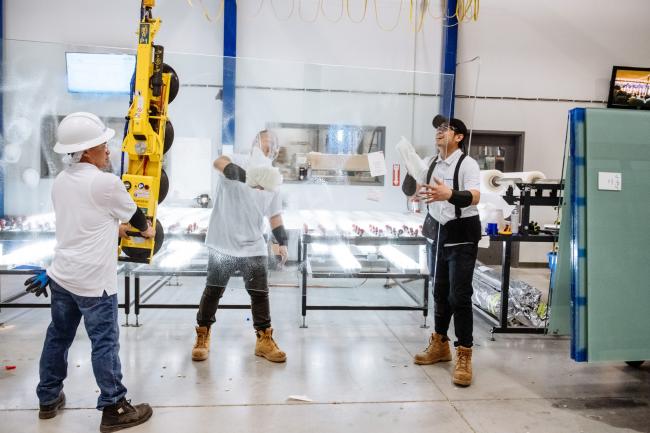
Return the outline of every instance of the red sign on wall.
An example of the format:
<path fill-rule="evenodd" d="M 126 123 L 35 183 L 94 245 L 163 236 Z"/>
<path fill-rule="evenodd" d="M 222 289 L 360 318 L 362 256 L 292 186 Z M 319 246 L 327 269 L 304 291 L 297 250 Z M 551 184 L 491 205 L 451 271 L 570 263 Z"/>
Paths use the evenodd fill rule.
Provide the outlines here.
<path fill-rule="evenodd" d="M 400 186 L 400 164 L 393 164 L 392 177 L 392 185 L 395 186 Z"/>

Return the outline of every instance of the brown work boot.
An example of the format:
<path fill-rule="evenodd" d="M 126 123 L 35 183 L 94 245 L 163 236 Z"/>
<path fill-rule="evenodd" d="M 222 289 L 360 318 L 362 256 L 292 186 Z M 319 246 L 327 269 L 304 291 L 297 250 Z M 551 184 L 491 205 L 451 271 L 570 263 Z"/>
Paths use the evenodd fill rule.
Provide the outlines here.
<path fill-rule="evenodd" d="M 266 328 L 268 329 L 256 331 L 257 340 L 255 350 L 255 355 L 263 357 L 270 361 L 279 363 L 286 361 L 286 354 L 279 349 L 272 336 L 273 332 L 273 328 Z"/>
<path fill-rule="evenodd" d="M 139 404 L 134 406 L 130 404 L 130 400 L 123 398 L 115 404 L 104 408 L 100 426 L 100 432 L 105 433 L 117 431 L 139 425 L 145 422 L 151 417 L 153 412 L 151 407 L 147 403 Z"/>
<path fill-rule="evenodd" d="M 441 334 L 433 333 L 430 338 L 428 347 L 424 351 L 419 353 L 414 356 L 414 364 L 424 365 L 433 364 L 439 362 L 447 362 L 452 360 L 452 357 L 449 344 L 449 339 Z"/>
<path fill-rule="evenodd" d="M 195 344 L 192 350 L 192 361 L 202 361 L 207 359 L 209 354 L 210 340 L 210 327 L 201 326 L 197 326 L 196 329 L 197 336 Z"/>
<path fill-rule="evenodd" d="M 470 386 L 472 379 L 472 367 L 471 363 L 472 355 L 472 348 L 457 346 L 457 357 L 455 369 L 453 377 L 453 383 L 462 386 Z"/>

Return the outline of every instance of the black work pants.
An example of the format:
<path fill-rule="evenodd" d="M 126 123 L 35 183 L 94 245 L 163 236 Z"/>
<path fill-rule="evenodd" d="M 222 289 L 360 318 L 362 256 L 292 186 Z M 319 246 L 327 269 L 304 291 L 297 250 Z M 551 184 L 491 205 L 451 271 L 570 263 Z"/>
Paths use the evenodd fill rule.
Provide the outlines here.
<path fill-rule="evenodd" d="M 473 316 L 471 299 L 473 292 L 472 282 L 475 263 L 477 257 L 478 247 L 476 243 L 458 245 L 447 247 L 441 246 L 436 250 L 436 242 L 427 244 L 430 274 L 434 280 L 433 288 L 435 333 L 446 336 L 453 315 L 456 338 L 455 346 L 473 347 Z"/>
<path fill-rule="evenodd" d="M 229 280 L 235 273 L 240 272 L 244 280 L 245 287 L 251 299 L 251 306 L 253 321 L 253 325 L 256 330 L 263 330 L 269 328 L 271 324 L 267 274 L 268 260 L 267 256 L 243 257 L 235 257 L 219 253 L 211 249 L 209 257 L 206 286 L 203 293 L 197 315 L 197 325 L 210 327 L 215 321 L 215 316 L 220 300 L 224 293 Z"/>

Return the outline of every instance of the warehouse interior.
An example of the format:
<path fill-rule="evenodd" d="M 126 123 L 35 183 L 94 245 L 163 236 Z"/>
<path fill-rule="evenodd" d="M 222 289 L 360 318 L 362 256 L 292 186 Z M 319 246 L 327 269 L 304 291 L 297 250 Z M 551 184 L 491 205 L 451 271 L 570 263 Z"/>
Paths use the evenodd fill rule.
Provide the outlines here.
<path fill-rule="evenodd" d="M 482 0 L 116 0 L 112 2 L 0 0 L 0 347 L 0 432 L 170 431 L 297 432 L 650 432 L 650 335 L 648 325 L 650 262 L 647 220 L 650 215 L 650 52 L 646 19 L 650 4 L 643 0 L 629 0 L 616 8 L 604 0 Z M 78 213 L 55 206 L 57 181 L 86 158 L 86 147 L 60 153 L 65 119 L 78 112 L 93 113 L 111 137 L 98 143 L 111 153 L 102 171 L 118 180 L 156 234 L 149 239 L 129 218 L 112 217 L 115 223 L 133 224 L 105 263 L 94 263 L 89 251 L 76 272 L 92 278 L 96 266 L 110 265 L 117 314 L 111 320 L 120 338 L 113 346 L 129 402 L 148 403 L 153 411 L 137 422 L 108 426 L 98 371 L 89 310 L 65 356 L 64 401 L 48 412 L 39 393 L 48 371 L 43 359 L 53 316 L 53 285 L 68 293 L 58 278 L 64 241 L 62 212 Z M 433 216 L 440 237 L 443 213 L 417 197 L 446 161 L 438 152 L 444 131 L 463 136 L 460 149 L 476 169 L 476 187 L 458 187 L 458 175 L 448 171 L 440 182 L 454 191 L 442 201 L 459 220 L 469 208 L 481 220 L 474 265 L 463 274 L 471 288 L 469 382 L 457 380 L 464 346 L 456 313 L 448 332 L 453 358 L 419 363 L 421 351 L 429 352 L 439 334 L 441 261 L 432 259 L 466 242 L 439 244 L 427 234 L 427 218 Z M 264 295 L 268 289 L 274 348 L 287 356 L 278 363 L 261 351 L 258 302 L 245 268 L 235 270 L 223 284 L 211 282 L 230 268 L 229 262 L 213 263 L 215 251 L 239 259 L 254 255 L 214 246 L 227 239 L 245 239 L 238 221 L 248 219 L 252 206 L 248 196 L 268 198 L 279 211 L 264 213 Z M 210 286 L 225 291 L 206 341 L 201 339 L 201 312 Z M 223 160 L 246 171 L 244 190 L 229 203 L 222 189 L 235 181 L 217 162 Z M 479 201 L 471 194 L 462 212 L 455 191 L 481 189 Z M 34 296 L 34 277 L 52 280 L 44 296 Z M 272 189 L 255 169 L 262 166 L 281 180 Z M 416 195 L 405 194 L 409 179 L 418 181 Z M 195 349 L 206 346 L 201 360 Z"/>

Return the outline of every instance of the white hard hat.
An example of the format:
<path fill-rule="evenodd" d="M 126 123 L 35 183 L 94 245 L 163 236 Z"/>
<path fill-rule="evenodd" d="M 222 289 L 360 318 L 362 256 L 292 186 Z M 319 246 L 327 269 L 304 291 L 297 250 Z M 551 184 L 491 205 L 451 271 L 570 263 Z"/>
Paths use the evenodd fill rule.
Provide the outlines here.
<path fill-rule="evenodd" d="M 114 130 L 106 127 L 102 121 L 94 114 L 86 112 L 77 112 L 68 115 L 61 121 L 57 129 L 57 142 L 54 147 L 55 152 L 61 154 L 69 154 L 89 149 L 98 145 L 108 142 L 115 134 Z"/>

